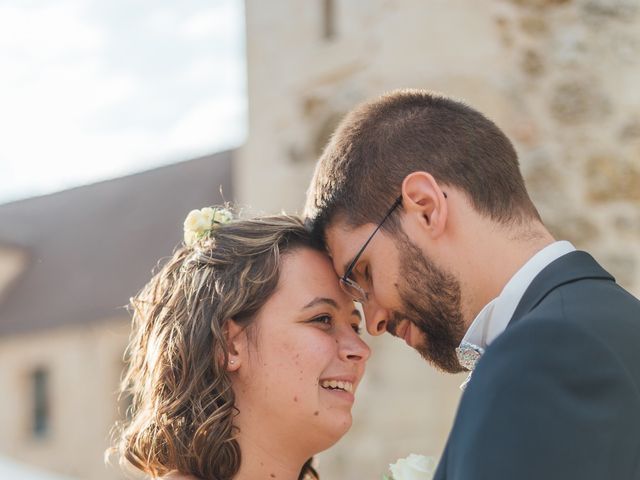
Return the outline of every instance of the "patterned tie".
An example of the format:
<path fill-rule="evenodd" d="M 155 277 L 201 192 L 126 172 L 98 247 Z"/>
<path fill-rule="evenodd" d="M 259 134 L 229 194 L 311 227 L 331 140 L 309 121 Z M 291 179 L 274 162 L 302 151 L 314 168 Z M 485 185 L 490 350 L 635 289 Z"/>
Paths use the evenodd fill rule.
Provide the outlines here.
<path fill-rule="evenodd" d="M 463 391 L 471 379 L 472 373 L 477 363 L 484 352 L 484 349 L 476 345 L 466 342 L 462 342 L 460 346 L 456 348 L 456 352 L 458 360 L 461 366 L 470 372 L 466 380 L 459 386 Z"/>

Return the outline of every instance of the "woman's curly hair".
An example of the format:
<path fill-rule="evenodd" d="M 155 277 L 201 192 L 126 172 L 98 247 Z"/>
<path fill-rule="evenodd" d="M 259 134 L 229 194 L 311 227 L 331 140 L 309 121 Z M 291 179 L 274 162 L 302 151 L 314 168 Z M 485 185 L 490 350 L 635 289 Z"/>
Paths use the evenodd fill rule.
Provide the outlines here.
<path fill-rule="evenodd" d="M 234 393 L 226 369 L 228 354 L 225 332 L 227 321 L 231 319 L 250 330 L 252 319 L 274 292 L 278 283 L 282 256 L 300 247 L 318 249 L 298 217 L 280 215 L 247 220 L 236 220 L 215 227 L 214 231 L 191 247 L 181 246 L 136 297 L 131 300 L 133 312 L 132 332 L 126 354 L 127 368 L 121 384 L 121 394 L 132 398 L 128 422 L 119 426 L 115 449 L 121 461 L 155 477 L 175 471 L 196 476 L 204 480 L 231 480 L 240 468 L 241 454 L 233 421 L 237 412 Z M 308 460 L 300 474 L 300 478 L 319 478 Z"/>

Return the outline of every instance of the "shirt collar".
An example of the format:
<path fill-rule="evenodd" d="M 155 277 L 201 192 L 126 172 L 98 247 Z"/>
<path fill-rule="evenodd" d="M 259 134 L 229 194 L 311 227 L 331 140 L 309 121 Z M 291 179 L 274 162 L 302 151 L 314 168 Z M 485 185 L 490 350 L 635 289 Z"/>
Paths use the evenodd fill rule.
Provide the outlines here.
<path fill-rule="evenodd" d="M 557 241 L 547 246 L 538 252 L 525 263 L 513 276 L 504 287 L 501 293 L 483 308 L 471 324 L 464 337 L 461 344 L 466 343 L 474 345 L 484 349 L 505 330 L 526 290 L 537 275 L 551 263 L 562 256 L 575 250 L 574 246 L 568 241 Z"/>

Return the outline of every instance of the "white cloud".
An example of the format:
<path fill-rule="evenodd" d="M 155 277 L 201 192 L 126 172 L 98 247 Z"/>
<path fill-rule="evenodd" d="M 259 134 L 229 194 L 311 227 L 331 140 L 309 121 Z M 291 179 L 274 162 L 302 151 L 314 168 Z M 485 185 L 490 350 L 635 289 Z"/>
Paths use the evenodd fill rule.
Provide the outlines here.
<path fill-rule="evenodd" d="M 147 22 L 145 27 L 135 25 L 127 32 L 98 18 L 90 19 L 87 8 L 92 3 L 79 0 L 57 0 L 45 7 L 29 8 L 16 1 L 10 6 L 0 6 L 0 106 L 0 129 L 3 139 L 0 143 L 0 202 L 13 198 L 55 190 L 124 174 L 172 161 L 182 160 L 239 144 L 245 132 L 244 70 L 237 46 L 242 43 L 239 0 L 225 0 L 220 7 L 204 9 L 193 8 L 185 21 L 174 11 L 155 7 L 149 2 L 140 18 Z M 135 69 L 124 63 L 114 64 L 109 41 L 114 38 L 127 44 L 127 34 L 136 36 L 136 58 L 157 58 L 155 39 L 179 43 L 175 51 L 162 52 L 164 64 Z M 202 48 L 212 44 L 209 35 L 226 37 L 224 48 Z M 129 9 L 129 2 L 120 2 L 119 8 Z M 159 116 L 164 116 L 162 121 L 145 122 Z M 175 69 L 176 64 L 186 64 L 187 68 Z"/>
<path fill-rule="evenodd" d="M 244 113 L 244 105 L 233 96 L 212 96 L 191 109 L 181 118 L 175 124 L 168 133 L 166 141 L 169 150 L 180 151 L 195 147 L 200 149 L 212 142 L 222 145 L 227 138 L 233 143 L 239 141 L 243 133 L 244 127 L 243 117 Z"/>
<path fill-rule="evenodd" d="M 179 30 L 186 37 L 190 39 L 197 40 L 212 38 L 232 38 L 237 30 L 237 25 L 241 24 L 242 20 L 242 10 L 230 2 L 223 2 L 206 10 L 204 10 L 196 13 L 189 17 L 181 26 Z"/>
<path fill-rule="evenodd" d="M 80 7 L 80 2 L 61 1 L 43 6 L 31 8 L 20 6 L 22 2 L 15 2 L 15 5 L 0 5 L 0 49 L 11 52 L 16 55 L 26 55 L 31 61 L 49 61 L 62 57 L 68 57 L 81 52 L 91 52 L 103 46 L 105 41 L 104 32 L 96 26 L 88 24 L 82 17 L 83 13 Z"/>

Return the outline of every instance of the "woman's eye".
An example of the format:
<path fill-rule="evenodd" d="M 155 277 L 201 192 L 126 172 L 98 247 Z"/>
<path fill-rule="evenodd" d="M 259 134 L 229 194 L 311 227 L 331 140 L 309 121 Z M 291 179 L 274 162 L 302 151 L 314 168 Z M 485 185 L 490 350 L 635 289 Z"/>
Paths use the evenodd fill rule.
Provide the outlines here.
<path fill-rule="evenodd" d="M 360 335 L 362 331 L 361 326 L 358 324 L 352 324 L 352 328 L 357 335 Z"/>
<path fill-rule="evenodd" d="M 323 325 L 331 326 L 333 321 L 332 317 L 329 315 L 319 315 L 321 316 L 314 317 L 311 321 L 314 323 L 319 323 Z"/>

